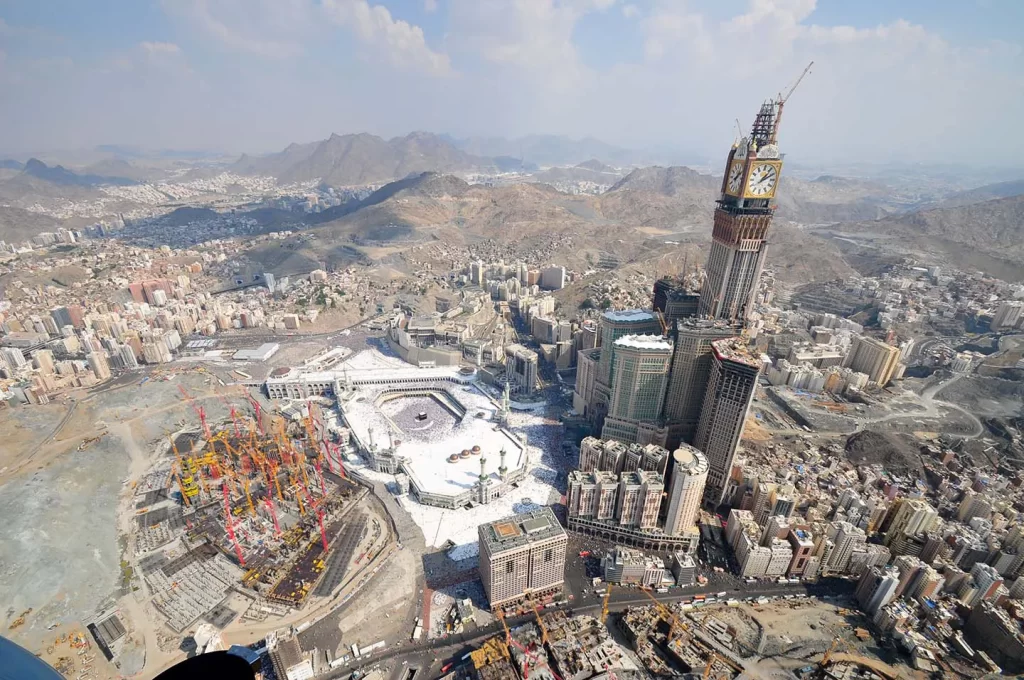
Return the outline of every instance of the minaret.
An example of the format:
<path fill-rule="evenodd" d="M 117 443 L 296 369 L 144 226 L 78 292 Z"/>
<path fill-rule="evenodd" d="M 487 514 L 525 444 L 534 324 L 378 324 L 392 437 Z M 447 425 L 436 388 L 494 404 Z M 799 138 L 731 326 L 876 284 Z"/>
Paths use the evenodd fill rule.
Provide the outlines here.
<path fill-rule="evenodd" d="M 491 480 L 485 471 L 486 458 L 481 457 L 480 462 L 480 473 L 478 479 L 478 488 L 479 492 L 478 497 L 478 502 L 482 504 L 486 504 L 490 502 L 491 498 L 490 489 Z"/>
<path fill-rule="evenodd" d="M 510 411 L 510 381 L 506 380 L 504 384 L 501 402 L 498 410 L 496 416 L 498 422 L 503 425 L 507 424 Z"/>
<path fill-rule="evenodd" d="M 500 458 L 499 475 L 502 481 L 506 481 L 508 471 L 506 465 L 506 451 L 504 447 L 500 451 Z"/>

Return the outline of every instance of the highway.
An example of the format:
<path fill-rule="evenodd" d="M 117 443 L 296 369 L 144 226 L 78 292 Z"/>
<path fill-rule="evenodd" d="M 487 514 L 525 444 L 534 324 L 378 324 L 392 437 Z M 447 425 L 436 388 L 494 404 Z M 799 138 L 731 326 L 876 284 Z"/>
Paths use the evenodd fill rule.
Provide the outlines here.
<path fill-rule="evenodd" d="M 422 661 L 422 665 L 429 666 L 435 658 L 439 660 L 450 659 L 458 660 L 467 652 L 475 648 L 487 638 L 502 632 L 501 622 L 496 621 L 486 626 L 477 627 L 467 632 L 417 643 L 403 642 L 396 646 L 387 647 L 378 652 L 354 660 L 328 673 L 325 678 L 343 678 L 355 670 L 374 666 L 383 662 L 413 656 Z M 726 598 L 773 597 L 789 595 L 820 597 L 839 597 L 852 593 L 854 586 L 853 582 L 830 578 L 825 584 L 759 584 L 751 589 L 738 592 L 727 593 Z M 629 586 L 613 589 L 609 602 L 609 613 L 620 612 L 632 606 L 640 606 L 652 604 L 650 597 Z M 712 595 L 721 591 L 713 588 L 677 589 L 669 593 L 660 594 L 650 593 L 657 601 L 667 604 L 690 600 L 697 594 Z M 577 607 L 568 602 L 555 607 L 572 615 L 584 615 L 599 616 L 602 608 L 602 597 L 596 595 L 587 598 Z M 520 616 L 506 617 L 506 623 L 511 627 L 534 621 L 532 613 Z"/>

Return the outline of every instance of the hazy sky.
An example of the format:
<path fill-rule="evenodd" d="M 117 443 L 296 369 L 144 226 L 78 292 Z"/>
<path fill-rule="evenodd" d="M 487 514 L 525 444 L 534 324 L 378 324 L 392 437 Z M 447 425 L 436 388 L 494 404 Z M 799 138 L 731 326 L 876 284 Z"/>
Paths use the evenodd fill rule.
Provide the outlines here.
<path fill-rule="evenodd" d="M 747 129 L 760 101 L 788 87 L 812 58 L 816 65 L 787 106 L 781 138 L 784 151 L 807 162 L 910 160 L 1001 164 L 1021 161 L 1024 112 L 1024 0 L 400 0 L 5 0 L 0 8 L 0 152 L 85 148 L 102 143 L 262 152 L 339 133 L 367 131 L 387 137 L 423 129 L 461 136 L 548 133 L 595 137 L 626 146 L 669 146 L 701 153 L 722 154 L 732 140 L 736 117 Z"/>

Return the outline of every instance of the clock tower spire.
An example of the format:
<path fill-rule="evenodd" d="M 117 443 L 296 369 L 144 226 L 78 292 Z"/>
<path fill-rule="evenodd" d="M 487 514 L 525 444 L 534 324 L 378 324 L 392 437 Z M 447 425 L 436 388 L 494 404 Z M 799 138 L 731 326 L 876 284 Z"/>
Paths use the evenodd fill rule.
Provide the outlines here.
<path fill-rule="evenodd" d="M 698 315 L 742 324 L 749 318 L 765 258 L 767 233 L 772 221 L 775 207 L 773 202 L 782 170 L 783 157 L 777 144 L 779 122 L 785 101 L 795 88 L 795 84 L 786 95 L 763 103 L 755 117 L 750 134 L 739 139 L 728 154 L 719 197 L 714 215 L 712 244 L 706 267 L 707 278 L 700 295 Z M 800 82 L 809 70 L 809 65 L 796 83 Z"/>

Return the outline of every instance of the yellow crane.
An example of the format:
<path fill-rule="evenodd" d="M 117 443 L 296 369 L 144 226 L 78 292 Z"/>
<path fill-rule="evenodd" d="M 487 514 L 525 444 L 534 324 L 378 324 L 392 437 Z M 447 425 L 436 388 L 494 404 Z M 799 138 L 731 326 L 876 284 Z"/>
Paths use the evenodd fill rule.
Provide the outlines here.
<path fill-rule="evenodd" d="M 526 600 L 530 605 L 536 618 L 537 624 L 541 632 L 542 641 L 544 645 L 548 645 L 548 635 L 546 627 L 543 622 L 539 611 L 539 607 L 530 597 Z"/>
<path fill-rule="evenodd" d="M 640 589 L 655 605 L 665 620 L 670 626 L 668 638 L 669 641 L 673 640 L 678 635 L 680 631 L 688 631 L 689 627 L 684 623 L 665 605 L 653 596 L 648 588 L 645 587 Z"/>
<path fill-rule="evenodd" d="M 256 513 L 250 492 L 250 483 L 248 479 L 244 479 L 244 489 L 250 513 L 254 516 Z"/>
<path fill-rule="evenodd" d="M 601 622 L 603 623 L 607 620 L 609 601 L 612 590 L 612 584 L 608 582 L 606 592 L 602 603 Z"/>

